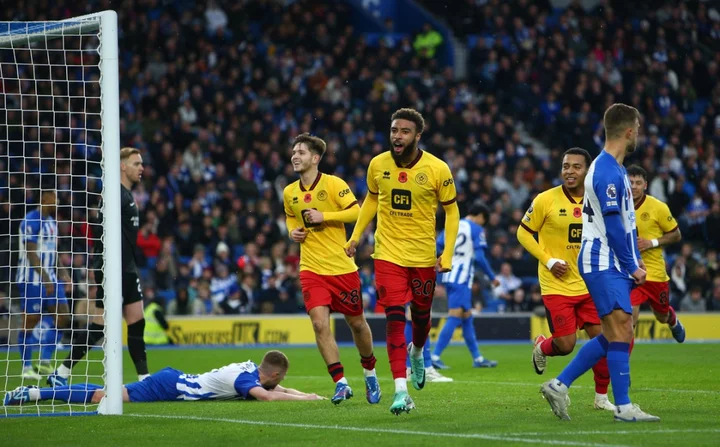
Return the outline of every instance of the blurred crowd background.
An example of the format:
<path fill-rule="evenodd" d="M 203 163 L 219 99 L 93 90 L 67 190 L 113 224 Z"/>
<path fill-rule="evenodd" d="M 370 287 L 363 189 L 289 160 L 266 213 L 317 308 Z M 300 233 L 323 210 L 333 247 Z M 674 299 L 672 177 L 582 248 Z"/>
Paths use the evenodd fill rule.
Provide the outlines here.
<path fill-rule="evenodd" d="M 720 310 L 720 195 L 718 191 L 720 134 L 720 14 L 706 2 L 573 1 L 561 8 L 546 0 L 449 0 L 397 1 L 398 9 L 423 4 L 426 20 L 379 19 L 357 1 L 191 0 L 129 0 L 121 2 L 48 0 L 6 6 L 0 14 L 7 21 L 59 19 L 115 8 L 120 16 L 120 81 L 121 145 L 139 148 L 146 164 L 142 182 L 132 192 L 141 211 L 138 256 L 145 297 L 162 303 L 168 315 L 186 315 L 303 312 L 297 272 L 299 247 L 288 239 L 281 200 L 283 187 L 297 178 L 291 169 L 289 143 L 296 134 L 308 131 L 325 139 L 329 145 L 320 170 L 343 177 L 361 201 L 366 193 L 365 168 L 372 157 L 388 148 L 389 116 L 400 106 L 421 110 L 427 123 L 420 147 L 446 160 L 455 175 L 461 214 L 477 199 L 493 210 L 487 226 L 488 258 L 502 285 L 492 290 L 482 278 L 475 287 L 476 310 L 486 312 L 533 311 L 542 306 L 537 281 L 537 263 L 517 243 L 514 232 L 534 195 L 560 183 L 560 153 L 577 145 L 596 155 L 603 148 L 602 113 L 614 101 L 635 105 L 643 114 L 640 148 L 626 163 L 639 163 L 650 173 L 648 193 L 667 203 L 680 224 L 684 242 L 666 249 L 674 307 L 682 311 Z M 43 162 L 66 159 L 57 173 L 69 192 L 60 196 L 61 246 L 77 254 L 61 257 L 73 283 L 65 287 L 74 302 L 86 298 L 87 257 L 97 233 L 82 210 L 73 209 L 72 202 L 96 204 L 96 198 L 77 194 L 98 190 L 96 177 L 101 155 L 91 141 L 50 147 L 24 143 L 14 148 L 9 129 L 0 143 L 0 239 L 6 267 L 28 199 L 23 173 L 48 171 Z M 371 226 L 357 257 L 367 309 L 374 309 Z M 14 69 L 4 57 L 2 66 L 5 77 Z M 9 284 L 11 269 L 2 268 L 3 284 Z"/>

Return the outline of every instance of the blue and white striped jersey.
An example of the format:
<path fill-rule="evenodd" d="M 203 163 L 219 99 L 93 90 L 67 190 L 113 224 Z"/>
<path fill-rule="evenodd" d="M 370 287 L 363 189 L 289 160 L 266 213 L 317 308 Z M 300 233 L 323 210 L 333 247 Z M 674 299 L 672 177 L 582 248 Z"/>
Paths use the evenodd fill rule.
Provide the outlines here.
<path fill-rule="evenodd" d="M 485 233 L 483 227 L 468 219 L 466 218 L 460 220 L 458 232 L 452 262 L 452 271 L 440 275 L 439 282 L 446 284 L 450 283 L 455 284 L 462 284 L 471 287 L 473 282 L 475 264 L 476 262 L 492 281 L 495 277 L 485 257 L 485 251 L 487 244 Z M 445 234 L 444 229 L 438 237 L 437 246 L 437 252 L 440 253 L 444 250 Z"/>
<path fill-rule="evenodd" d="M 179 393 L 178 400 L 224 400 L 240 398 L 247 399 L 252 388 L 261 387 L 258 368 L 254 362 L 249 360 L 241 363 L 234 363 L 199 375 L 183 374 L 178 377 L 176 388 Z"/>
<path fill-rule="evenodd" d="M 53 282 L 57 282 L 56 272 L 57 260 L 57 224 L 53 216 L 42 217 L 39 208 L 25 215 L 19 227 L 19 252 L 18 267 L 15 279 L 17 283 L 24 283 L 38 285 L 42 283 L 42 276 L 38 271 L 32 268 L 28 256 L 27 243 L 35 243 L 37 247 L 37 252 L 40 258 L 42 267 Z"/>
<path fill-rule="evenodd" d="M 585 192 L 583 214 L 582 244 L 578 259 L 579 270 L 581 274 L 604 271 L 612 268 L 629 275 L 638 268 L 640 256 L 637 244 L 637 235 L 634 204 L 626 170 L 614 157 L 603 150 L 600 155 L 592 162 L 585 180 Z M 619 216 L 621 224 L 614 226 L 615 219 L 615 215 Z M 619 241 L 619 245 L 612 245 L 615 240 Z M 613 235 L 613 231 L 620 233 Z"/>

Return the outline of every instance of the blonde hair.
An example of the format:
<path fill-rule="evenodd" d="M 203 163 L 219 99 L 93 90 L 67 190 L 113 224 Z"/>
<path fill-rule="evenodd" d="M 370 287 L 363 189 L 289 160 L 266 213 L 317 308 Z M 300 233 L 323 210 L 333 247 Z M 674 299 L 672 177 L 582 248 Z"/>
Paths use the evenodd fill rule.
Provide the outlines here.
<path fill-rule="evenodd" d="M 120 158 L 121 162 L 126 160 L 131 156 L 136 154 L 140 154 L 140 150 L 136 148 L 130 147 L 125 147 L 120 150 Z"/>

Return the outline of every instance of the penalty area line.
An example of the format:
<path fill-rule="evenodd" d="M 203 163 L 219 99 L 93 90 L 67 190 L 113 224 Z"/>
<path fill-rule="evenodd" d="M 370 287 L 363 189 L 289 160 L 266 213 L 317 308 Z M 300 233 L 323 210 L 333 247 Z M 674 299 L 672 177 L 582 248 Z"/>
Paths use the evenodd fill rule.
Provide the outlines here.
<path fill-rule="evenodd" d="M 334 430 L 343 431 L 405 435 L 429 437 L 467 439 L 478 439 L 507 442 L 587 447 L 628 447 L 621 445 L 554 440 L 513 436 L 469 433 L 470 434 L 439 432 L 417 431 L 412 430 L 357 427 L 337 425 L 308 424 L 298 423 L 248 420 L 176 415 L 138 414 L 128 414 L 124 416 L 140 418 L 150 418 L 193 421 L 228 423 L 244 425 L 268 426 L 322 430 Z M 524 435 L 519 433 L 518 436 Z"/>
<path fill-rule="evenodd" d="M 706 428 L 708 429 L 650 429 L 628 430 L 609 430 L 605 431 L 601 430 L 577 431 L 536 432 L 510 433 L 503 433 L 504 436 L 519 436 L 523 435 L 530 436 L 537 436 L 558 435 L 565 436 L 588 435 L 607 435 L 626 434 L 630 435 L 635 434 L 667 434 L 690 433 L 720 433 L 720 429 Z"/>
<path fill-rule="evenodd" d="M 481 385 L 518 386 L 527 387 L 535 387 L 540 388 L 543 382 L 534 383 L 505 381 L 463 380 L 455 380 L 449 383 Z M 720 390 L 706 390 L 698 389 L 694 390 L 688 389 L 645 388 L 632 388 L 636 391 L 657 392 L 678 393 L 701 394 L 705 394 L 716 395 L 720 394 Z M 285 378 L 290 379 L 326 380 L 329 376 L 297 376 L 289 375 Z M 573 389 L 577 388 L 582 389 L 588 388 L 594 389 L 594 386 L 572 385 Z M 379 378 L 380 382 L 391 381 L 391 379 Z"/>

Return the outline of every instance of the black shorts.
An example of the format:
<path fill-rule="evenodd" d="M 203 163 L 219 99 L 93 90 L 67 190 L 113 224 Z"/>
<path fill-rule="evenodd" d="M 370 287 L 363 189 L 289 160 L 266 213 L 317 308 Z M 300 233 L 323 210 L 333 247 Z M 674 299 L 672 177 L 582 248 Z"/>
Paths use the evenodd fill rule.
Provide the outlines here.
<path fill-rule="evenodd" d="M 134 272 L 122 272 L 122 288 L 123 306 L 125 306 L 137 302 L 142 302 L 143 298 L 141 285 L 138 274 Z M 104 292 L 103 287 L 99 284 L 96 295 L 96 306 L 99 308 L 104 309 Z M 97 283 L 102 283 L 103 279 L 103 271 L 98 271 L 95 275 Z"/>

